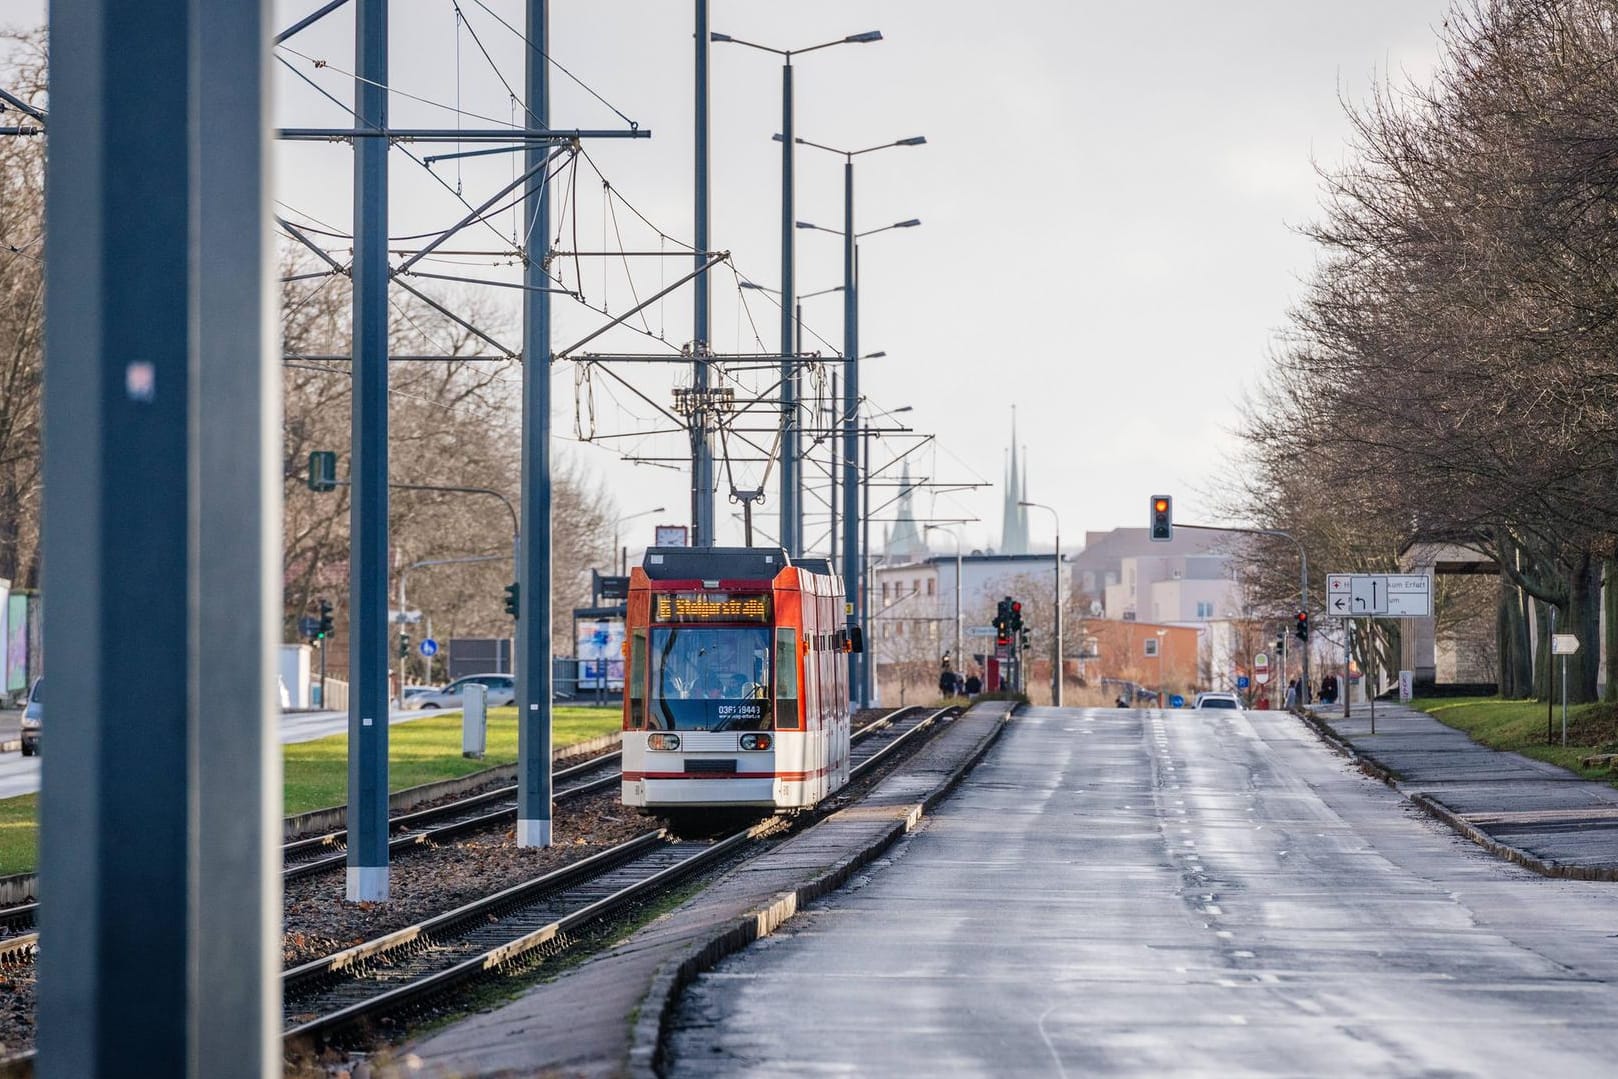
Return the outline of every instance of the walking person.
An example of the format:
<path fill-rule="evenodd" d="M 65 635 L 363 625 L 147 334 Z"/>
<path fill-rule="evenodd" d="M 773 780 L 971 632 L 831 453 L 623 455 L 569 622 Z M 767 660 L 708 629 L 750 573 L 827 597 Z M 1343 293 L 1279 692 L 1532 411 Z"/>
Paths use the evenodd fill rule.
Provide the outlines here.
<path fill-rule="evenodd" d="M 1298 680 L 1295 678 L 1289 682 L 1285 693 L 1284 706 L 1287 711 L 1293 711 L 1297 705 L 1299 693 L 1299 687 Z"/>

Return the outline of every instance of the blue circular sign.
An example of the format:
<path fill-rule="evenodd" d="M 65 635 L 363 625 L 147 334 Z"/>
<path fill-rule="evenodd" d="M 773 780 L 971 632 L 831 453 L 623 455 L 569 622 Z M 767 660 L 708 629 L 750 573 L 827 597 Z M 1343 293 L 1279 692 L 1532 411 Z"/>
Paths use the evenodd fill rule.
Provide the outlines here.
<path fill-rule="evenodd" d="M 1169 696 L 1170 706 L 1177 709 L 1184 707 L 1185 699 L 1182 695 L 1177 694 Z"/>
<path fill-rule="evenodd" d="M 425 657 L 429 657 L 433 656 L 437 653 L 438 649 L 436 641 L 430 638 L 425 638 L 419 643 L 418 648 L 421 654 Z"/>

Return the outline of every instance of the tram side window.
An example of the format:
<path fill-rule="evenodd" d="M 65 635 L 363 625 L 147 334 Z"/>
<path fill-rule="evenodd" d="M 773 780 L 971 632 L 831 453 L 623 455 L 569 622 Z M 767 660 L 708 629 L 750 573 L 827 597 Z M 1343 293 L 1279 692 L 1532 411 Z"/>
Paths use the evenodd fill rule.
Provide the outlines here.
<path fill-rule="evenodd" d="M 632 636 L 630 650 L 630 667 L 628 679 L 629 724 L 632 729 L 641 729 L 645 723 L 646 643 L 646 635 L 644 630 L 635 630 Z"/>
<path fill-rule="evenodd" d="M 794 628 L 781 628 L 777 630 L 776 653 L 776 670 L 777 704 L 776 711 L 777 727 L 781 729 L 795 729 L 799 727 L 797 662 L 798 654 L 798 634 Z"/>

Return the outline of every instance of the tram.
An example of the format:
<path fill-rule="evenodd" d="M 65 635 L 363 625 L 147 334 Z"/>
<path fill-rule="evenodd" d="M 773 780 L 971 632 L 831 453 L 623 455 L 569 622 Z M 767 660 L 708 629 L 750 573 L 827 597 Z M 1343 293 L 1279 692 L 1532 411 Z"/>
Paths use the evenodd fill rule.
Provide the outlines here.
<path fill-rule="evenodd" d="M 656 547 L 631 571 L 627 600 L 622 758 L 622 800 L 625 805 L 674 817 L 722 807 L 785 814 L 815 805 L 848 783 L 851 725 L 846 653 L 862 648 L 859 629 L 845 626 L 843 586 L 824 558 L 791 560 L 783 549 Z"/>

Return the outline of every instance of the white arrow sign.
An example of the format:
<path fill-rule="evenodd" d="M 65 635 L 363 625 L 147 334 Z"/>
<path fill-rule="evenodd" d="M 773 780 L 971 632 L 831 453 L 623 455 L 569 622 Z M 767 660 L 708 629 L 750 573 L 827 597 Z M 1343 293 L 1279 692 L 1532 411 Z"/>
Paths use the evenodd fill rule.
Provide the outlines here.
<path fill-rule="evenodd" d="M 1553 634 L 1551 638 L 1551 655 L 1570 655 L 1578 653 L 1579 642 L 1576 636 L 1571 634 Z"/>

